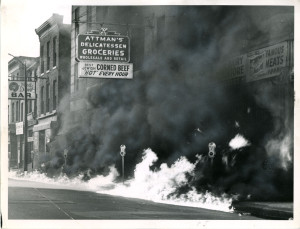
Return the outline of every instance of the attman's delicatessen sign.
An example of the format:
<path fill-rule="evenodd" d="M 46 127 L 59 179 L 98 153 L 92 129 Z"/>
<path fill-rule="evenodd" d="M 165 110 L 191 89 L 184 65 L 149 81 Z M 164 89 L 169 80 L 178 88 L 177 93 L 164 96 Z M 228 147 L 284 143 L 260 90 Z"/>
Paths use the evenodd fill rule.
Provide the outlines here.
<path fill-rule="evenodd" d="M 129 63 L 130 59 L 130 42 L 129 37 L 120 35 L 115 32 L 108 32 L 106 28 L 102 28 L 101 31 L 102 32 L 92 31 L 86 34 L 79 34 L 77 38 L 77 46 L 76 57 L 78 62 L 78 78 L 103 78 L 126 79 L 133 79 L 133 64 Z"/>
<path fill-rule="evenodd" d="M 112 61 L 125 62 L 129 62 L 130 58 L 129 47 L 129 37 L 125 36 L 117 35 L 106 35 L 84 34 L 79 34 L 77 38 L 77 59 L 80 61 L 84 61 L 88 60 L 93 61 Z"/>

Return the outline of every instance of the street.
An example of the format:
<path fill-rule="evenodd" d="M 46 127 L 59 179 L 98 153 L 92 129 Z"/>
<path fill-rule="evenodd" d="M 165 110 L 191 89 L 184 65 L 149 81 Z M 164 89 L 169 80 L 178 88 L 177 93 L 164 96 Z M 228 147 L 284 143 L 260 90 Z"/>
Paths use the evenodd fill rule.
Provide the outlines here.
<path fill-rule="evenodd" d="M 247 215 L 242 216 L 235 213 L 229 213 L 198 208 L 178 206 L 165 204 L 156 203 L 149 201 L 139 199 L 127 198 L 102 194 L 81 190 L 69 190 L 57 185 L 53 185 L 21 180 L 9 179 L 8 186 L 8 219 L 69 219 L 73 220 L 80 219 L 147 219 L 194 220 L 258 220 L 259 218 Z"/>

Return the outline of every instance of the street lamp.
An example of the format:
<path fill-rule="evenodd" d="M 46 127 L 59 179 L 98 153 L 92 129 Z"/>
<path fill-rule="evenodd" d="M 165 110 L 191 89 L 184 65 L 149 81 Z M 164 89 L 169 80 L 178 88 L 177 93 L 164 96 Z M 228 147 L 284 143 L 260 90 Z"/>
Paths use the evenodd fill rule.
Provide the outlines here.
<path fill-rule="evenodd" d="M 18 61 L 24 66 L 24 71 L 25 95 L 25 113 L 24 130 L 24 171 L 27 171 L 28 157 L 28 153 L 27 140 L 28 142 L 27 135 L 28 124 L 27 119 L 28 108 L 27 93 L 27 76 L 26 62 L 23 63 L 19 58 L 9 53 L 7 54 L 13 57 Z"/>

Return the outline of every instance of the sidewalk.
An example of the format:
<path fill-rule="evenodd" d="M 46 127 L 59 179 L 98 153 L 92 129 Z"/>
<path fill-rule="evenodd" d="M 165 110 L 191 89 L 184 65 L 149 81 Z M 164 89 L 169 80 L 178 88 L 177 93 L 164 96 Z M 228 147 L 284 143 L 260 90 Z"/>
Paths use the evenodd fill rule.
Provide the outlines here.
<path fill-rule="evenodd" d="M 244 201 L 246 202 L 239 202 L 233 203 L 233 206 L 235 210 L 235 212 L 243 214 L 248 214 L 259 217 L 267 219 L 272 219 L 287 220 L 293 218 L 293 203 L 291 202 L 248 202 Z"/>

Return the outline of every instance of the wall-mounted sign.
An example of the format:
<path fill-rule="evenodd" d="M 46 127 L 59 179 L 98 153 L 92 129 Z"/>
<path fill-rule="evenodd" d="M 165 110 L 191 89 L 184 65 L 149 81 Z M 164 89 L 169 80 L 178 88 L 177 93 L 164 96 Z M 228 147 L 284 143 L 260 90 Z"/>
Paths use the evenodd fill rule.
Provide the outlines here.
<path fill-rule="evenodd" d="M 130 58 L 129 37 L 125 36 L 117 35 L 106 35 L 84 34 L 79 34 L 77 38 L 77 59 L 80 61 L 105 61 L 114 62 L 112 61 L 121 62 L 129 62 Z"/>
<path fill-rule="evenodd" d="M 23 81 L 8 81 L 8 98 L 11 99 L 25 99 L 25 82 Z M 33 81 L 27 81 L 27 99 L 35 99 L 35 82 Z"/>
<path fill-rule="evenodd" d="M 133 64 L 131 63 L 125 63 L 103 62 L 79 62 L 78 67 L 78 73 L 79 77 L 88 78 L 107 78 L 132 79 L 133 77 Z"/>
<path fill-rule="evenodd" d="M 241 77 L 245 76 L 246 72 L 246 62 L 247 56 L 248 55 L 244 54 L 231 59 L 227 62 L 226 63 L 222 69 L 222 75 L 223 79 L 230 79 L 234 78 Z"/>
<path fill-rule="evenodd" d="M 16 123 L 16 135 L 22 135 L 23 133 L 23 122 L 20 122 Z"/>
<path fill-rule="evenodd" d="M 276 76 L 280 74 L 283 68 L 287 66 L 288 60 L 288 49 L 287 42 L 283 42 L 278 44 L 261 49 L 251 52 L 247 54 L 246 73 L 246 79 L 248 82 Z"/>

